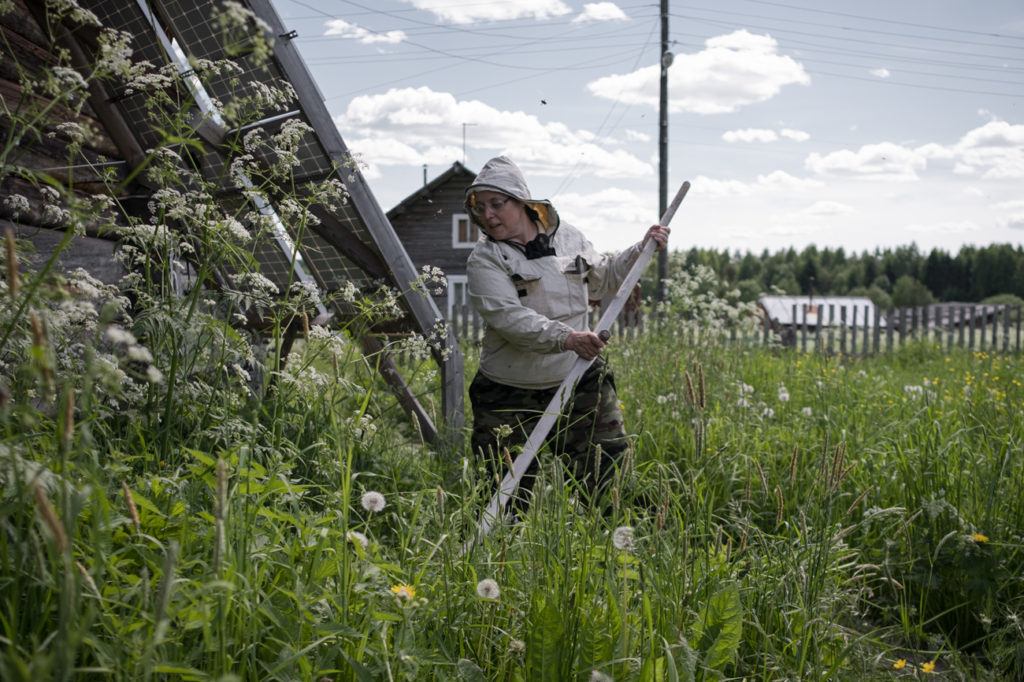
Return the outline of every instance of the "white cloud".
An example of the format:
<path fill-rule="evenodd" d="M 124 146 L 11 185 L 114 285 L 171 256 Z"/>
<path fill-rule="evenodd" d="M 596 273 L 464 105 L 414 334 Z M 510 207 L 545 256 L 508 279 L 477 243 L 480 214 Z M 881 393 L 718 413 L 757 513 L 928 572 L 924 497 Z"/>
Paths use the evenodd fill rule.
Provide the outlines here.
<path fill-rule="evenodd" d="M 430 154 L 449 153 L 448 159 L 428 159 L 432 163 L 450 163 L 460 158 L 464 123 L 472 124 L 467 130 L 472 147 L 493 154 L 508 152 L 528 175 L 566 175 L 567 169 L 604 178 L 633 178 L 651 176 L 654 171 L 650 164 L 623 150 L 610 150 L 600 146 L 590 131 L 574 130 L 559 122 L 542 123 L 537 117 L 520 111 L 498 110 L 478 100 L 457 100 L 452 94 L 421 87 L 390 90 L 385 94 L 356 97 L 350 102 L 346 112 L 334 119 L 351 149 L 362 153 L 369 164 L 389 165 L 422 164 Z M 477 167 L 487 159 L 476 160 Z"/>
<path fill-rule="evenodd" d="M 346 39 L 353 39 L 365 44 L 382 43 L 392 44 L 404 41 L 407 37 L 403 31 L 393 30 L 386 33 L 378 33 L 340 19 L 333 19 L 326 22 L 325 36 L 339 36 Z"/>
<path fill-rule="evenodd" d="M 646 133 L 632 129 L 627 129 L 625 132 L 626 141 L 637 142 L 649 142 L 652 138 L 652 136 Z"/>
<path fill-rule="evenodd" d="M 778 139 L 778 135 L 772 130 L 747 128 L 747 129 L 723 132 L 722 139 L 727 142 L 773 142 Z"/>
<path fill-rule="evenodd" d="M 799 211 L 797 215 L 809 217 L 817 217 L 840 216 L 851 215 L 857 211 L 851 206 L 841 202 L 826 200 L 814 202 L 815 203 Z"/>
<path fill-rule="evenodd" d="M 752 34 L 745 30 L 739 30 L 730 34 L 707 39 L 704 50 L 697 53 L 677 55 L 668 72 L 669 108 L 671 112 L 685 111 L 702 114 L 730 113 L 746 106 L 768 100 L 778 95 L 783 86 L 795 83 L 809 85 L 810 79 L 802 65 L 791 58 L 777 53 L 777 42 L 771 36 Z M 596 96 L 631 104 L 646 104 L 657 110 L 659 106 L 660 66 L 650 66 L 628 74 L 617 74 L 601 78 L 588 84 L 589 91 Z"/>
<path fill-rule="evenodd" d="M 628 16 L 613 2 L 599 2 L 597 3 L 586 3 L 581 13 L 571 21 L 574 23 L 580 23 L 596 21 L 606 21 L 627 20 Z"/>
<path fill-rule="evenodd" d="M 739 180 L 721 180 L 704 176 L 698 176 L 693 182 L 693 190 L 695 194 L 712 199 L 748 196 L 758 192 L 777 196 L 784 193 L 802 193 L 819 189 L 825 185 L 822 181 L 814 179 L 801 179 L 782 171 L 774 171 L 766 175 L 759 175 L 754 182 L 746 182 Z"/>
<path fill-rule="evenodd" d="M 1003 201 L 993 204 L 992 208 L 996 210 L 1024 211 L 1024 199 L 1013 199 L 1011 200 Z"/>
<path fill-rule="evenodd" d="M 1024 230 L 1024 199 L 1013 199 L 992 204 L 992 208 L 1002 214 L 996 218 L 997 224 L 1002 228 Z"/>
<path fill-rule="evenodd" d="M 912 149 L 886 141 L 882 143 L 865 145 L 856 151 L 843 150 L 825 155 L 813 153 L 805 159 L 805 167 L 820 175 L 848 175 L 889 180 L 918 180 L 918 172 L 927 166 L 927 155 Z"/>
<path fill-rule="evenodd" d="M 1024 230 L 1024 211 L 1019 212 L 1000 217 L 997 221 L 1000 227 L 1011 229 Z"/>
<path fill-rule="evenodd" d="M 464 24 L 479 21 L 499 21 L 529 18 L 543 20 L 571 13 L 571 9 L 560 0 L 516 0 L 516 2 L 482 2 L 478 0 L 464 0 L 460 3 L 456 0 L 403 0 L 417 9 L 431 12 L 438 19 L 458 24 Z"/>
<path fill-rule="evenodd" d="M 780 131 L 780 135 L 782 136 L 798 142 L 803 142 L 809 140 L 810 136 L 807 132 L 799 130 L 785 128 Z"/>
<path fill-rule="evenodd" d="M 640 194 L 630 190 L 612 187 L 591 193 L 565 193 L 558 196 L 555 203 L 561 217 L 568 222 L 582 229 L 592 242 L 615 244 L 613 249 L 617 250 L 642 239 L 647 228 L 657 220 L 657 193 Z"/>
<path fill-rule="evenodd" d="M 964 134 L 955 144 L 947 145 L 933 142 L 924 144 L 912 149 L 891 143 L 867 145 L 856 151 L 845 150 L 824 156 L 813 154 L 806 161 L 807 167 L 817 172 L 844 172 L 862 175 L 897 176 L 901 179 L 915 179 L 917 172 L 933 161 L 949 161 L 954 175 L 975 176 L 982 180 L 1012 180 L 1024 178 L 1024 124 L 1013 125 L 1003 121 L 993 120 Z"/>
<path fill-rule="evenodd" d="M 906 227 L 907 232 L 922 233 L 933 235 L 941 234 L 944 235 L 964 235 L 980 231 L 979 224 L 969 220 L 962 221 L 939 221 L 928 224 L 913 224 Z"/>
<path fill-rule="evenodd" d="M 872 75 L 882 79 L 887 79 L 891 76 L 891 72 L 886 68 L 883 67 L 874 69 L 869 72 Z"/>
<path fill-rule="evenodd" d="M 1024 178 L 1024 124 L 1013 125 L 1003 121 L 990 121 L 984 125 L 974 129 L 965 134 L 953 147 L 954 152 L 965 166 L 971 169 L 983 172 L 983 179 L 998 180 Z"/>

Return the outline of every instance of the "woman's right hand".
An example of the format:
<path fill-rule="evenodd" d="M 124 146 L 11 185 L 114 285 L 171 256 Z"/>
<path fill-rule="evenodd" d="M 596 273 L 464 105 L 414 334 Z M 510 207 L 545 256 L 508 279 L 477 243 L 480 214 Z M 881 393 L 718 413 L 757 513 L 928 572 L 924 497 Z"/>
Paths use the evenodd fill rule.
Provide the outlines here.
<path fill-rule="evenodd" d="M 582 359 L 591 360 L 597 357 L 601 352 L 606 343 L 596 333 L 588 331 L 584 332 L 573 331 L 569 334 L 563 344 L 565 350 L 576 352 Z"/>

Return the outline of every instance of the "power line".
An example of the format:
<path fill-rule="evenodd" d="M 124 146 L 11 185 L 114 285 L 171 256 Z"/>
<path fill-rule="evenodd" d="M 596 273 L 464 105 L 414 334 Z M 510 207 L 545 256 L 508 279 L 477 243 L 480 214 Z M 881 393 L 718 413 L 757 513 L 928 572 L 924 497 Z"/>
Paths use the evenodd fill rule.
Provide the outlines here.
<path fill-rule="evenodd" d="M 958 33 L 1001 38 L 1024 41 L 1024 36 L 1018 36 L 965 29 L 961 28 L 953 28 L 914 22 L 907 22 L 898 20 L 884 19 L 855 14 L 794 5 L 768 0 L 745 0 L 750 3 L 774 6 L 808 12 L 838 16 L 895 25 L 899 25 Z"/>

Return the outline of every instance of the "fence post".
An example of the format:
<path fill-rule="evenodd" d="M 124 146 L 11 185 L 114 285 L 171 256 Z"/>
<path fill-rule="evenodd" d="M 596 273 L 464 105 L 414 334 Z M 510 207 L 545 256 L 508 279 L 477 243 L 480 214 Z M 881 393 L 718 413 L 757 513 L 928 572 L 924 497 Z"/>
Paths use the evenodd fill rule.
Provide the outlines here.
<path fill-rule="evenodd" d="M 929 325 L 929 306 L 922 306 L 921 315 L 922 339 L 926 342 L 930 344 L 932 336 L 932 331 Z"/>
<path fill-rule="evenodd" d="M 886 351 L 891 353 L 893 349 L 894 326 L 893 322 L 895 317 L 894 310 L 891 306 L 887 309 L 886 319 L 887 323 L 886 335 L 887 345 Z"/>
<path fill-rule="evenodd" d="M 864 310 L 864 327 L 863 340 L 862 355 L 866 357 L 869 353 L 870 345 L 870 333 L 869 328 L 872 326 L 868 324 L 869 320 L 869 316 L 872 309 L 872 306 L 865 305 Z M 874 323 L 877 325 L 877 318 Z"/>
<path fill-rule="evenodd" d="M 957 315 L 957 344 L 961 349 L 965 347 L 965 334 L 967 322 L 966 317 L 966 306 L 961 306 L 956 309 Z"/>
<path fill-rule="evenodd" d="M 853 305 L 852 309 L 851 332 L 851 340 L 850 353 L 852 356 L 856 356 L 857 342 L 857 307 Z"/>
<path fill-rule="evenodd" d="M 800 331 L 801 342 L 800 347 L 801 352 L 807 353 L 806 342 L 807 344 L 807 308 L 806 304 L 802 304 L 803 318 L 803 322 L 802 326 L 800 325 L 796 314 L 797 310 L 797 305 L 793 304 L 794 324 Z"/>
<path fill-rule="evenodd" d="M 816 324 L 814 336 L 814 347 L 817 352 L 824 352 L 824 345 L 822 340 L 823 314 L 823 307 L 819 305 L 816 320 Z"/>
<path fill-rule="evenodd" d="M 835 354 L 835 329 L 834 325 L 835 321 L 835 308 L 833 304 L 828 304 L 828 324 L 824 330 L 828 351 L 828 355 L 831 356 Z M 819 329 L 821 326 L 821 317 L 819 314 Z"/>
<path fill-rule="evenodd" d="M 947 306 L 943 308 L 941 313 L 945 330 L 946 330 L 948 352 L 954 348 L 954 335 L 955 331 L 954 326 L 954 322 L 955 308 Z"/>
<path fill-rule="evenodd" d="M 1022 307 L 1020 306 L 1015 307 L 1016 313 L 1016 332 L 1017 330 L 1016 339 L 1016 351 L 1019 353 L 1021 350 L 1021 329 Z"/>
<path fill-rule="evenodd" d="M 871 333 L 874 338 L 874 347 L 873 354 L 878 355 L 882 348 L 882 308 L 874 308 L 874 331 Z M 889 328 L 889 322 L 886 318 L 886 327 Z"/>
<path fill-rule="evenodd" d="M 1010 304 L 1005 302 L 1002 306 L 1002 352 L 1010 352 Z M 996 309 L 995 318 L 995 326 L 997 331 L 999 324 L 999 311 Z"/>
<path fill-rule="evenodd" d="M 976 324 L 975 307 L 972 303 L 968 309 L 969 318 L 968 321 L 968 348 L 973 351 L 975 346 L 975 330 Z"/>

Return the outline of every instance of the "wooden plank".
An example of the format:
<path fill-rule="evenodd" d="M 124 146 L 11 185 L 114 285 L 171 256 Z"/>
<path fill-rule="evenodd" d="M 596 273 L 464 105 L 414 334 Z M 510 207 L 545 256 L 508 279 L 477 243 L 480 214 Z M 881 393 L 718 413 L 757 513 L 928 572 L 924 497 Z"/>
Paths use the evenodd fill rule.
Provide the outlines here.
<path fill-rule="evenodd" d="M 381 340 L 374 336 L 364 334 L 359 339 L 364 355 L 368 357 L 388 385 L 397 400 L 405 412 L 410 415 L 424 440 L 436 446 L 440 443 L 439 433 L 430 416 L 415 397 L 396 365 L 392 356 Z"/>

